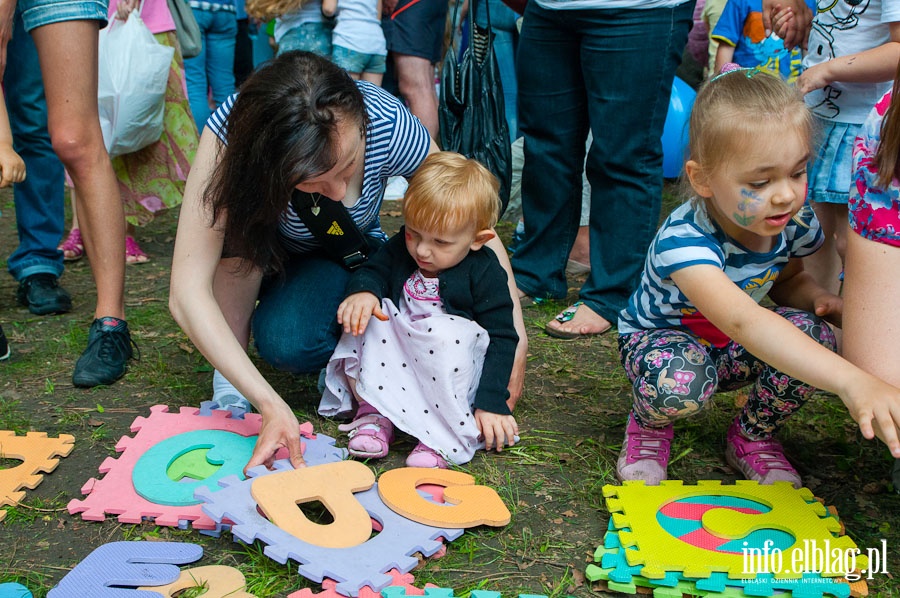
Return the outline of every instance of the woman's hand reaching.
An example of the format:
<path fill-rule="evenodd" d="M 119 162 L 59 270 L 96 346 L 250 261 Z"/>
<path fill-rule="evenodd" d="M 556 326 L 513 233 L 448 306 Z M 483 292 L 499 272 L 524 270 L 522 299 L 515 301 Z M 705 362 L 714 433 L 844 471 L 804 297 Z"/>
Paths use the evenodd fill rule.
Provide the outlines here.
<path fill-rule="evenodd" d="M 261 410 L 262 422 L 258 438 L 251 457 L 244 470 L 245 474 L 250 469 L 261 464 L 271 468 L 275 458 L 275 453 L 282 448 L 287 448 L 293 468 L 306 467 L 302 454 L 300 438 L 300 427 L 297 418 L 285 402 L 281 400 L 280 405 L 273 405 L 270 409 Z"/>

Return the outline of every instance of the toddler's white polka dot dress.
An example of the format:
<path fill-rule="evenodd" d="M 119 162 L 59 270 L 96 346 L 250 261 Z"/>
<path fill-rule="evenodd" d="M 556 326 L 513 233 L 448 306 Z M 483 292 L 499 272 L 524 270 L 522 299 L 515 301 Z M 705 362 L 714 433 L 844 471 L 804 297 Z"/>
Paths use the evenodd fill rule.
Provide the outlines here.
<path fill-rule="evenodd" d="M 390 299 L 382 299 L 382 309 L 390 320 L 381 321 L 373 317 L 362 336 L 343 335 L 327 367 L 326 386 L 319 408 L 320 415 L 331 416 L 352 410 L 352 394 L 347 384 L 348 377 L 356 380 L 358 394 L 402 430 L 438 452 L 449 462 L 460 464 L 468 462 L 482 444 L 471 407 L 481 374 L 484 356 L 489 342 L 488 333 L 474 321 L 445 313 L 439 295 L 438 279 L 425 277 L 417 270 L 405 284 L 400 306 L 395 306 Z"/>

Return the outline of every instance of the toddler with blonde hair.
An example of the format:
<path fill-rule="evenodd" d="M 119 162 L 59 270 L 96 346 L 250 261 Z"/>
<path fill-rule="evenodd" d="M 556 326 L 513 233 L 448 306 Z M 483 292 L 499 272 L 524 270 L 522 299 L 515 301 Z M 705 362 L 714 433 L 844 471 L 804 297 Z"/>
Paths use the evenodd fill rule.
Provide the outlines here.
<path fill-rule="evenodd" d="M 329 416 L 351 411 L 354 402 L 358 405 L 353 422 L 340 427 L 349 433 L 348 450 L 356 458 L 380 458 L 387 455 L 397 427 L 419 441 L 405 462 L 409 467 L 445 467 L 468 462 L 480 447 L 501 449 L 515 443 L 518 428 L 507 404 L 507 385 L 518 341 L 506 274 L 493 252 L 480 250 L 493 236 L 499 210 L 497 179 L 478 162 L 447 151 L 428 156 L 412 179 L 403 202 L 404 227 L 349 279 L 346 298 L 337 309 L 337 321 L 344 333 L 327 367 L 326 386 L 318 413 Z"/>

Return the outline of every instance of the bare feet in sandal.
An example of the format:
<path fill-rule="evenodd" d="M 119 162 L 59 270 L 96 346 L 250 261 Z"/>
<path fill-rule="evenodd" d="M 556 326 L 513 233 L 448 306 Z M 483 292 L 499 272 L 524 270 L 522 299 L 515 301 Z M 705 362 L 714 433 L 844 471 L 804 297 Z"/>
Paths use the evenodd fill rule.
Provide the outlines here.
<path fill-rule="evenodd" d="M 148 262 L 150 259 L 148 255 L 140 248 L 133 236 L 128 235 L 125 239 L 125 250 L 126 264 L 139 264 Z"/>
<path fill-rule="evenodd" d="M 589 308 L 583 302 L 579 301 L 564 310 L 545 326 L 545 332 L 550 336 L 562 339 L 572 339 L 600 335 L 610 331 L 613 325 L 604 318 Z"/>
<path fill-rule="evenodd" d="M 76 261 L 84 257 L 85 251 L 82 238 L 79 228 L 73 227 L 63 242 L 58 245 L 57 249 L 63 252 L 63 257 L 64 261 Z"/>

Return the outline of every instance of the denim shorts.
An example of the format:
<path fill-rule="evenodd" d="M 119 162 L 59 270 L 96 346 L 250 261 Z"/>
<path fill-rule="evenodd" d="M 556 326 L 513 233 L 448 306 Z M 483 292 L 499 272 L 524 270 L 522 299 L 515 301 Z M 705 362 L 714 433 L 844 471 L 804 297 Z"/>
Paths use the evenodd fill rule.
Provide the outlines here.
<path fill-rule="evenodd" d="M 101 21 L 100 27 L 105 26 L 107 19 L 108 0 L 19 0 L 17 8 L 21 13 L 25 30 L 30 31 L 41 26 L 68 21 L 91 20 Z"/>
<path fill-rule="evenodd" d="M 278 41 L 278 55 L 288 51 L 299 50 L 311 52 L 329 59 L 332 53 L 331 32 L 333 27 L 321 22 L 307 22 L 286 32 Z"/>
<path fill-rule="evenodd" d="M 368 73 L 381 74 L 386 72 L 386 59 L 385 55 L 360 53 L 338 45 L 334 45 L 332 49 L 332 62 L 351 73 Z"/>
<path fill-rule="evenodd" d="M 851 182 L 853 145 L 861 125 L 828 121 L 817 119 L 821 129 L 821 141 L 810 163 L 808 173 L 808 200 L 818 202 L 847 204 Z"/>

